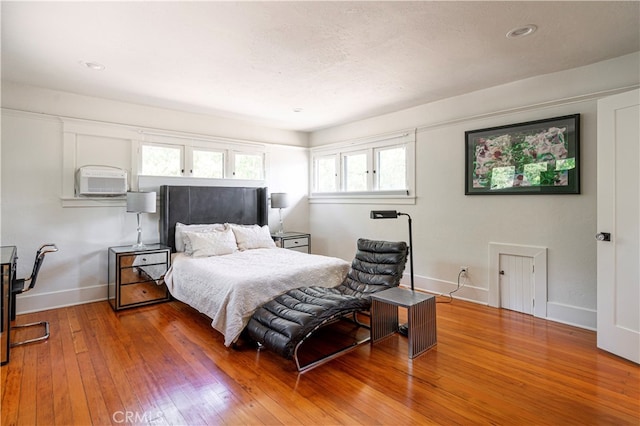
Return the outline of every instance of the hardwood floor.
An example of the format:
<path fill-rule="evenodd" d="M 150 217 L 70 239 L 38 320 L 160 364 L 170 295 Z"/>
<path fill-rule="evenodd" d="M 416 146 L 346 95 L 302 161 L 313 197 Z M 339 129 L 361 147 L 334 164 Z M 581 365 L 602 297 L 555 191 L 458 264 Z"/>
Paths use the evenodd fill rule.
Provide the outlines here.
<path fill-rule="evenodd" d="M 407 359 L 407 338 L 395 335 L 373 346 L 366 344 L 339 358 L 299 376 L 293 363 L 267 351 L 259 352 L 247 344 L 235 349 L 224 348 L 222 336 L 210 327 L 210 320 L 177 301 L 114 313 L 106 301 L 18 316 L 19 324 L 47 318 L 51 324 L 51 338 L 46 342 L 12 348 L 10 364 L 2 367 L 2 425 L 174 424 L 179 425 L 220 424 L 389 424 L 523 424 L 638 425 L 640 417 L 640 366 L 596 349 L 596 333 L 503 310 L 455 300 L 437 305 L 438 346 L 413 360 Z"/>

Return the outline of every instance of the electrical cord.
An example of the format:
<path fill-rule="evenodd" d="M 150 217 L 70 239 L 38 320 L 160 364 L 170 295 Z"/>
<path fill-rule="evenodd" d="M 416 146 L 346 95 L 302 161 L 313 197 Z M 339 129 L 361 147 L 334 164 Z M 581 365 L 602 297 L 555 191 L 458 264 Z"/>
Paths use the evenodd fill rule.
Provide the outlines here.
<path fill-rule="evenodd" d="M 458 275 L 457 280 L 457 288 L 448 293 L 449 298 L 448 302 L 447 300 L 435 301 L 438 303 L 452 303 L 453 299 L 453 293 L 457 292 L 459 290 L 464 287 L 465 283 L 463 282 L 461 285 L 461 280 L 462 274 L 466 272 L 462 269 L 461 269 Z M 442 294 L 438 296 L 445 297 L 445 296 L 446 295 Z"/>

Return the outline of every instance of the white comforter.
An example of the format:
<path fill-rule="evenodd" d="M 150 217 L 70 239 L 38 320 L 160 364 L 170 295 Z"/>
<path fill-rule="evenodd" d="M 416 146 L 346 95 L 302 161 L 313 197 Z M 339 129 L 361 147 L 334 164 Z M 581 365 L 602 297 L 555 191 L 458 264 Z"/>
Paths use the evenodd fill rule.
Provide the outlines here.
<path fill-rule="evenodd" d="M 306 286 L 313 286 L 333 287 L 341 283 L 349 269 L 349 263 L 341 259 L 317 255 L 311 255 L 281 248 L 244 250 L 229 255 L 194 258 L 181 254 L 176 255 L 169 270 L 164 277 L 172 296 L 212 318 L 212 326 L 226 337 L 224 344 L 228 346 L 235 342 L 257 308 L 272 298 L 291 289 Z"/>

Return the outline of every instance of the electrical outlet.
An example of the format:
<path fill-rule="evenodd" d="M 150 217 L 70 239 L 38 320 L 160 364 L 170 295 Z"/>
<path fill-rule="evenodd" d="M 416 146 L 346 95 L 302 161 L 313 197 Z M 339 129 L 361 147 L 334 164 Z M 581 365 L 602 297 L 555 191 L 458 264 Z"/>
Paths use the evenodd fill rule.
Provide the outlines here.
<path fill-rule="evenodd" d="M 468 274 L 469 270 L 470 269 L 466 266 L 460 266 L 460 272 L 462 272 L 464 274 Z"/>

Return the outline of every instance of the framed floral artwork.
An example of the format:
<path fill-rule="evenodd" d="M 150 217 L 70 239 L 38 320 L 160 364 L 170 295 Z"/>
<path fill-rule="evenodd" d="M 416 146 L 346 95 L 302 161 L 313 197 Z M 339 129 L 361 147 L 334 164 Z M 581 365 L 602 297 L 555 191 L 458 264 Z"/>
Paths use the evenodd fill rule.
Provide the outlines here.
<path fill-rule="evenodd" d="M 465 132 L 465 195 L 496 194 L 580 194 L 580 162 L 579 154 L 580 114 L 571 115 Z"/>

